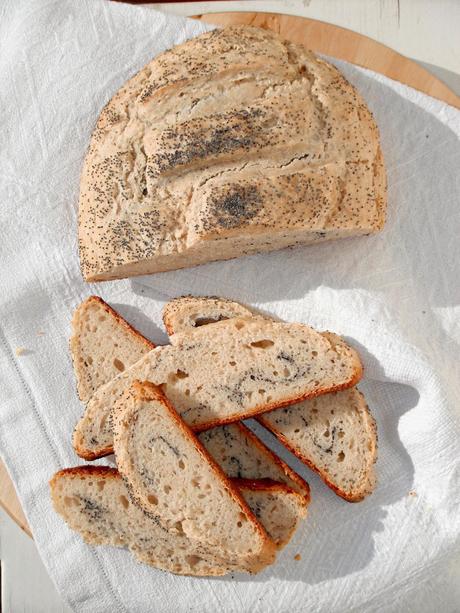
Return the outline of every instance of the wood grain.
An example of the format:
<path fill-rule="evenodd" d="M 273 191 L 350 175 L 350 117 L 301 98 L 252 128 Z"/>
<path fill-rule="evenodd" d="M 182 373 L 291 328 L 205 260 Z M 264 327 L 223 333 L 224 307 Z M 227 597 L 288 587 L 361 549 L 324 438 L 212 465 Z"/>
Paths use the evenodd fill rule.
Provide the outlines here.
<path fill-rule="evenodd" d="M 460 98 L 441 81 L 415 62 L 376 41 L 358 33 L 327 23 L 306 18 L 274 13 L 236 12 L 225 12 L 194 16 L 201 21 L 222 26 L 238 24 L 252 25 L 275 31 L 288 40 L 303 44 L 314 51 L 344 60 L 375 71 L 438 99 L 460 108 Z"/>
<path fill-rule="evenodd" d="M 0 505 L 17 524 L 25 532 L 30 536 L 32 536 L 31 532 L 21 506 L 17 497 L 15 489 L 13 484 L 3 463 L 0 460 Z"/>
<path fill-rule="evenodd" d="M 194 17 L 204 22 L 218 25 L 249 24 L 275 31 L 287 39 L 304 44 L 314 51 L 348 61 L 383 74 L 454 106 L 460 109 L 460 98 L 443 83 L 413 61 L 408 59 L 389 48 L 367 37 L 346 29 L 326 23 L 306 18 L 270 13 L 238 12 L 228 12 L 226 13 L 212 13 Z M 31 536 L 30 530 L 18 499 L 13 485 L 4 466 L 0 460 L 0 505 L 25 532 Z"/>

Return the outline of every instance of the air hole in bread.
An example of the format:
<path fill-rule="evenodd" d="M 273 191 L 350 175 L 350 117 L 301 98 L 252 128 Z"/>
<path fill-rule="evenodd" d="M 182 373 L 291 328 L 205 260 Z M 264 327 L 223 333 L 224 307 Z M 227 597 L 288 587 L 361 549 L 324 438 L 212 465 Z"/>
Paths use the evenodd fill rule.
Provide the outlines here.
<path fill-rule="evenodd" d="M 200 488 L 200 484 L 197 479 L 193 478 L 191 479 L 191 483 L 194 487 L 199 489 Z"/>
<path fill-rule="evenodd" d="M 330 432 L 329 429 L 326 429 L 323 435 L 323 436 L 327 438 L 330 436 Z"/>
<path fill-rule="evenodd" d="M 266 397 L 266 401 L 267 403 L 271 401 L 272 399 L 273 398 L 269 395 Z"/>
<path fill-rule="evenodd" d="M 237 527 L 240 527 L 241 528 L 243 524 L 241 523 L 243 522 L 239 521 L 237 523 Z"/>
<path fill-rule="evenodd" d="M 290 372 L 290 371 L 286 366 L 283 370 L 283 376 L 285 377 L 289 377 L 291 373 Z"/>
<path fill-rule="evenodd" d="M 188 377 L 189 376 L 188 373 L 179 369 L 179 370 L 176 371 L 176 377 L 179 379 L 183 379 Z"/>
<path fill-rule="evenodd" d="M 258 392 L 260 395 L 264 395 L 266 393 L 265 389 L 259 389 Z"/>
<path fill-rule="evenodd" d="M 119 498 L 120 502 L 125 509 L 127 509 L 129 506 L 129 502 L 127 498 L 123 495 L 122 494 Z"/>
<path fill-rule="evenodd" d="M 100 317 L 98 318 L 100 322 L 106 321 L 104 320 L 106 319 L 105 316 L 101 315 L 102 316 L 98 316 Z"/>
<path fill-rule="evenodd" d="M 250 343 L 252 347 L 258 348 L 265 349 L 274 345 L 274 341 L 267 339 L 264 339 Z"/>
<path fill-rule="evenodd" d="M 186 389 L 184 393 L 186 397 L 190 396 L 190 389 Z"/>
<path fill-rule="evenodd" d="M 183 529 L 182 523 L 181 521 L 177 521 L 176 523 L 175 521 L 174 527 L 178 532 L 180 534 L 184 535 L 185 533 Z"/>
<path fill-rule="evenodd" d="M 240 520 L 243 521 L 247 521 L 247 519 L 246 515 L 242 512 L 240 512 L 239 515 Z"/>
<path fill-rule="evenodd" d="M 317 357 L 318 356 L 318 352 L 314 350 L 311 352 L 311 353 L 313 357 Z"/>
<path fill-rule="evenodd" d="M 165 493 L 168 494 L 170 493 L 172 488 L 168 485 L 164 485 L 164 489 L 163 487 Z"/>
<path fill-rule="evenodd" d="M 64 504 L 67 506 L 74 506 L 78 505 L 78 501 L 77 499 L 73 497 L 65 496 L 64 499 Z"/>
<path fill-rule="evenodd" d="M 189 555 L 185 556 L 185 559 L 190 566 L 191 567 L 193 568 L 195 566 L 203 559 L 198 556 L 194 555 Z"/>
<path fill-rule="evenodd" d="M 105 485 L 105 481 L 98 481 L 97 484 L 98 490 L 101 491 L 104 489 Z"/>
<path fill-rule="evenodd" d="M 252 395 L 253 392 L 251 391 L 247 391 L 245 394 L 249 401 L 251 399 Z"/>
<path fill-rule="evenodd" d="M 353 449 L 354 445 L 354 439 L 351 439 L 350 443 L 349 444 L 349 448 L 350 450 Z"/>
<path fill-rule="evenodd" d="M 237 330 L 241 330 L 245 325 L 243 321 L 236 321 L 235 324 L 235 326 Z"/>
<path fill-rule="evenodd" d="M 184 470 L 185 468 L 185 462 L 184 464 L 183 460 L 179 460 L 178 465 L 181 470 Z"/>
<path fill-rule="evenodd" d="M 113 363 L 115 367 L 118 371 L 123 372 L 125 369 L 124 363 L 117 358 L 115 358 L 113 362 Z"/>
<path fill-rule="evenodd" d="M 87 359 L 87 361 L 86 359 L 88 365 L 92 365 L 93 361 L 93 358 L 90 356 L 88 356 Z"/>
<path fill-rule="evenodd" d="M 158 503 L 158 499 L 155 495 L 151 494 L 147 496 L 147 499 L 150 504 L 157 505 Z"/>
<path fill-rule="evenodd" d="M 278 371 L 274 370 L 276 371 L 273 371 L 273 376 L 276 376 L 274 377 L 278 376 L 279 372 L 278 374 Z"/>
<path fill-rule="evenodd" d="M 337 459 L 338 462 L 343 462 L 345 457 L 345 453 L 342 451 L 338 454 Z"/>
<path fill-rule="evenodd" d="M 195 321 L 195 327 L 198 327 L 211 324 L 225 320 L 229 319 L 228 318 L 224 316 L 218 316 L 214 318 L 207 318 L 203 317 L 201 318 L 197 318 Z"/>
<path fill-rule="evenodd" d="M 299 430 L 298 428 L 294 430 L 294 433 L 299 433 L 300 432 L 300 428 Z"/>
<path fill-rule="evenodd" d="M 232 360 L 232 361 L 229 362 L 229 365 L 232 366 L 236 366 L 236 362 Z"/>
<path fill-rule="evenodd" d="M 343 431 L 339 431 L 337 436 L 338 436 L 339 439 L 342 439 L 345 435 Z"/>

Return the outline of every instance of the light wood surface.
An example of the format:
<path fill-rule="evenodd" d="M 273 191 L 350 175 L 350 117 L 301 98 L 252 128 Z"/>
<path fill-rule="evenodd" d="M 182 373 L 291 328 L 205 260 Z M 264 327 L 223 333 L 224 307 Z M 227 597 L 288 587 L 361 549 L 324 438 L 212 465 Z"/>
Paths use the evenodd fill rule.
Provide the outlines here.
<path fill-rule="evenodd" d="M 348 61 L 381 73 L 452 105 L 460 109 L 460 99 L 443 83 L 413 61 L 408 59 L 389 48 L 367 37 L 343 28 L 330 24 L 306 18 L 271 13 L 237 12 L 227 12 L 196 16 L 202 21 L 219 25 L 240 24 L 249 24 L 274 30 L 287 39 L 304 44 L 314 51 Z M 31 536 L 30 530 L 18 499 L 13 485 L 3 464 L 0 461 L 0 505 L 8 514 L 25 532 Z"/>
<path fill-rule="evenodd" d="M 415 62 L 405 57 L 386 46 L 372 39 L 347 29 L 323 22 L 301 17 L 272 13 L 236 12 L 202 14 L 196 18 L 207 23 L 221 25 L 246 24 L 273 30 L 285 38 L 305 45 L 314 51 L 344 60 L 372 70 L 408 85 L 433 97 L 460 108 L 460 98 L 441 81 Z"/>

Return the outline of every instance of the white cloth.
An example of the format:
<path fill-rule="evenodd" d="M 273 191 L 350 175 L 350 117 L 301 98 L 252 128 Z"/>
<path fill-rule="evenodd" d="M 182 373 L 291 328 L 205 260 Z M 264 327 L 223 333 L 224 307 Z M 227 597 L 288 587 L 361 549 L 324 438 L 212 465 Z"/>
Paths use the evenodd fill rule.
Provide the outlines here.
<path fill-rule="evenodd" d="M 383 232 L 375 236 L 239 259 L 182 271 L 90 286 L 81 281 L 77 251 L 77 201 L 81 163 L 99 111 L 121 84 L 157 53 L 206 29 L 202 24 L 135 7 L 99 1 L 4 0 L 0 8 L 0 207 L 1 452 L 14 481 L 44 563 L 63 596 L 76 611 L 240 612 L 455 611 L 455 589 L 446 570 L 458 551 L 460 523 L 459 434 L 458 422 L 460 317 L 459 248 L 460 224 L 460 113 L 451 107 L 371 72 L 336 61 L 366 99 L 380 127 L 389 183 L 388 221 Z M 344 335 L 360 350 L 365 366 L 363 389 L 378 423 L 380 448 L 377 469 L 379 484 L 373 496 L 355 506 L 340 500 L 310 472 L 293 463 L 313 486 L 310 514 L 275 565 L 258 576 L 210 579 L 179 578 L 135 563 L 125 550 L 87 547 L 52 510 L 47 483 L 55 470 L 80 463 L 71 448 L 71 432 L 83 408 L 77 399 L 68 345 L 72 311 L 89 293 L 98 293 L 154 341 L 165 342 L 159 311 L 167 298 L 186 293 L 223 295 L 254 305 L 288 320 L 303 322 Z M 437 575 L 443 589 L 428 589 Z M 17 346 L 27 350 L 16 356 Z"/>

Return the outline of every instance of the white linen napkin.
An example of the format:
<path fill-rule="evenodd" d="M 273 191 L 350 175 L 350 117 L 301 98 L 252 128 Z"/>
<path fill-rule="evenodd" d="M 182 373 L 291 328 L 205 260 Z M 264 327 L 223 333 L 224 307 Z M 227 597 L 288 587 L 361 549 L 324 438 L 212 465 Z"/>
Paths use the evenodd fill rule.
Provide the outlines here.
<path fill-rule="evenodd" d="M 381 235 L 216 263 L 192 269 L 91 286 L 82 282 L 77 253 L 77 201 L 81 163 L 100 109 L 124 81 L 160 51 L 205 30 L 202 24 L 144 9 L 104 1 L 4 0 L 0 7 L 0 239 L 1 267 L 0 290 L 0 450 L 16 486 L 42 558 L 62 595 L 76 611 L 240 612 L 455 611 L 459 595 L 452 568 L 459 551 L 460 495 L 458 422 L 460 318 L 459 246 L 460 228 L 460 113 L 453 108 L 374 73 L 335 61 L 365 97 L 380 127 L 389 183 L 388 221 Z M 274 566 L 257 576 L 211 579 L 177 577 L 137 564 L 125 550 L 89 547 L 52 511 L 47 481 L 57 469 L 81 463 L 71 449 L 71 432 L 83 409 L 77 399 L 68 346 L 72 311 L 90 293 L 98 293 L 155 342 L 166 342 L 160 319 L 161 306 L 172 296 L 188 293 L 218 294 L 246 302 L 290 321 L 299 321 L 342 334 L 360 350 L 365 366 L 363 389 L 378 423 L 380 448 L 377 469 L 379 484 L 373 496 L 354 506 L 336 497 L 317 477 L 294 460 L 293 464 L 312 485 L 312 501 L 308 517 Z"/>

